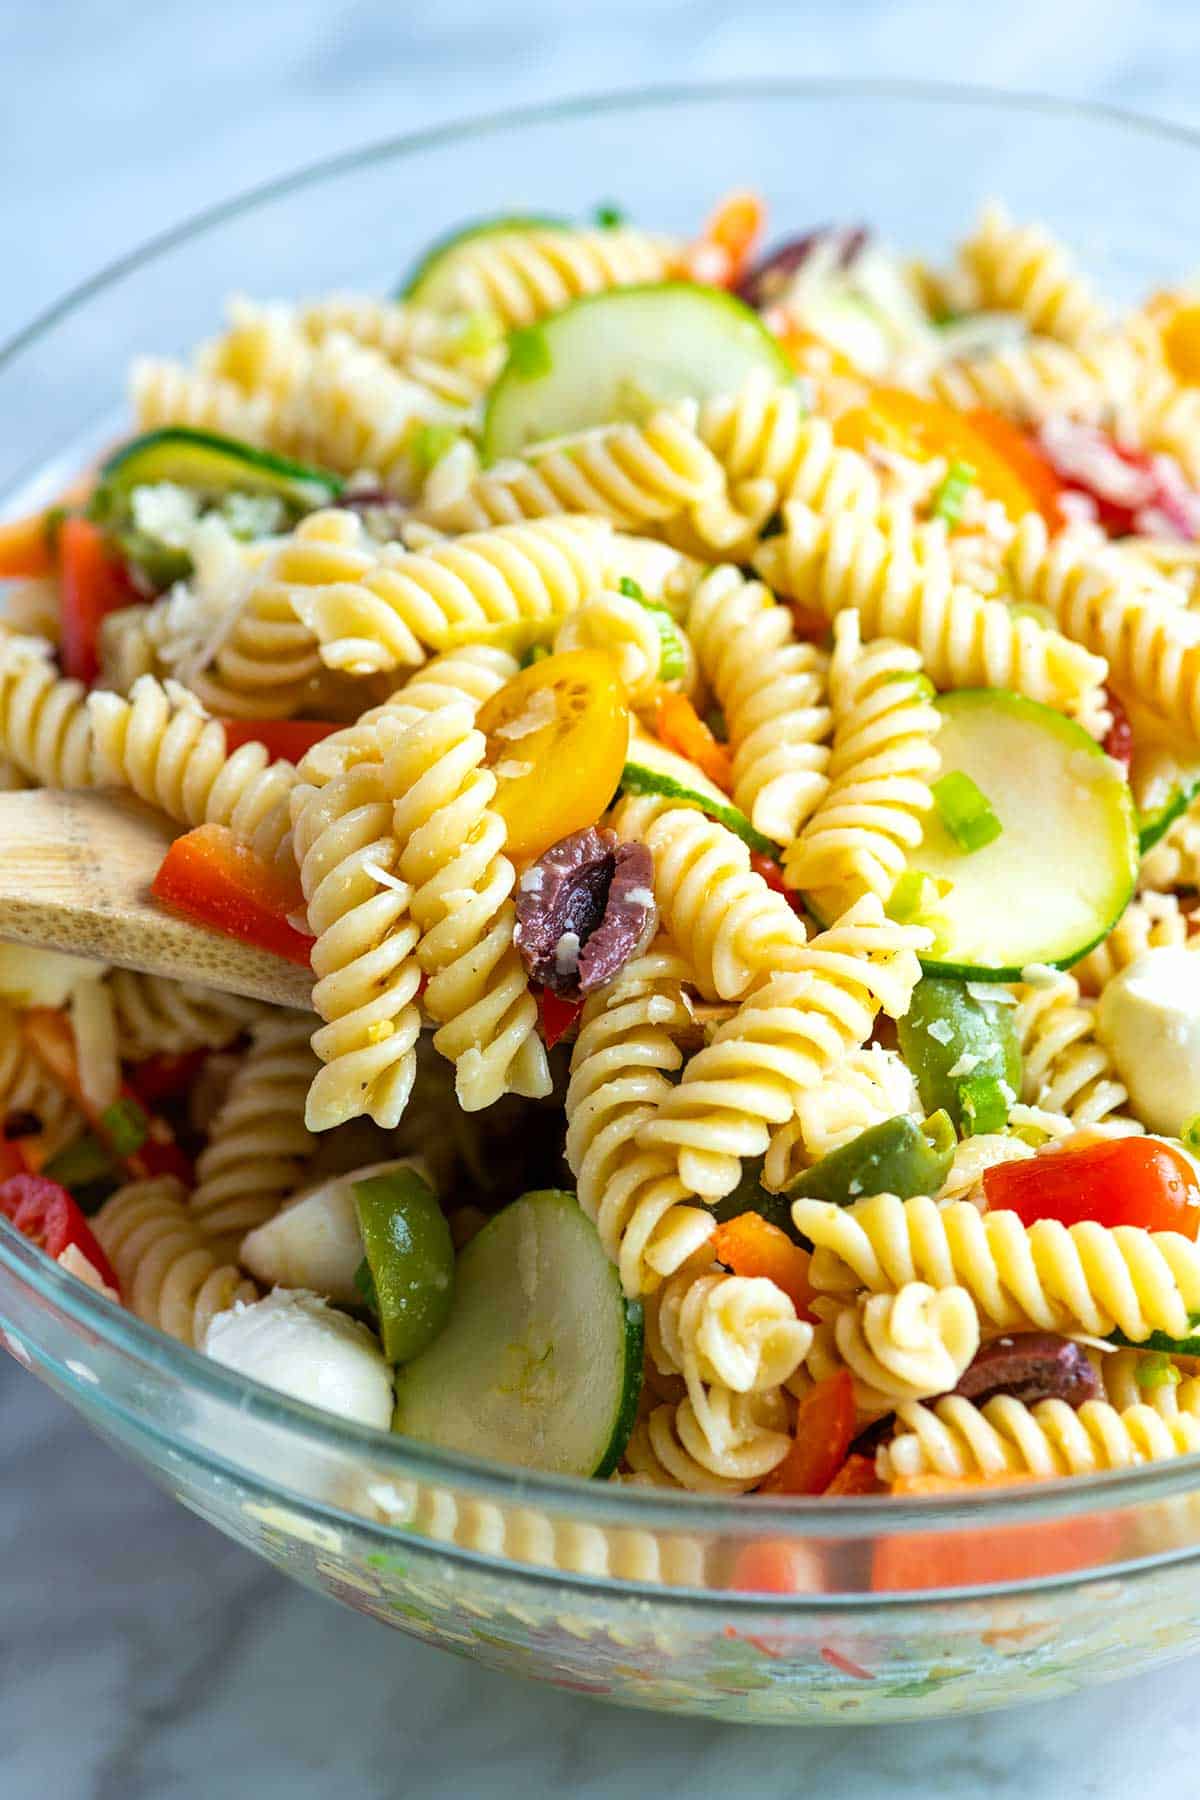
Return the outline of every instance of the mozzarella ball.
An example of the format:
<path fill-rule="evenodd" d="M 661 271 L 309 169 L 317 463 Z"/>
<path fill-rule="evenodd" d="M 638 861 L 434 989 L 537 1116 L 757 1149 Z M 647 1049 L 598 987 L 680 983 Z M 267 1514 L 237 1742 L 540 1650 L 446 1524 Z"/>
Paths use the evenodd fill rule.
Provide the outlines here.
<path fill-rule="evenodd" d="M 335 1415 L 389 1430 L 393 1408 L 392 1373 L 373 1334 L 363 1325 L 329 1306 L 321 1296 L 302 1290 L 275 1289 L 267 1298 L 249 1305 L 242 1303 L 212 1318 L 203 1347 L 208 1355 L 223 1365 Z"/>
<path fill-rule="evenodd" d="M 1108 982 L 1098 1003 L 1096 1027 L 1129 1094 L 1134 1112 L 1150 1131 L 1177 1137 L 1200 1112 L 1200 953 L 1180 946 L 1148 949 Z"/>

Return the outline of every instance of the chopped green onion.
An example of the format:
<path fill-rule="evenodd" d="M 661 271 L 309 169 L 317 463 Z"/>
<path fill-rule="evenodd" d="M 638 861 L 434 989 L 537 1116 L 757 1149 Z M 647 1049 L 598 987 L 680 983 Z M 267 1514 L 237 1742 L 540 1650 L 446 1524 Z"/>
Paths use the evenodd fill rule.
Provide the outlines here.
<path fill-rule="evenodd" d="M 134 1154 L 146 1141 L 148 1134 L 148 1120 L 142 1109 L 133 1098 L 122 1098 L 105 1109 L 100 1116 L 100 1123 L 117 1155 L 124 1157 Z"/>
<path fill-rule="evenodd" d="M 620 594 L 641 603 L 646 603 L 646 597 L 643 590 L 638 582 L 629 576 L 621 576 L 618 582 L 618 590 Z"/>
<path fill-rule="evenodd" d="M 353 1275 L 353 1284 L 366 1309 L 377 1317 L 379 1312 L 378 1299 L 374 1279 L 368 1259 L 364 1256 Z"/>
<path fill-rule="evenodd" d="M 476 311 L 467 315 L 457 335 L 456 348 L 461 355 L 478 356 L 484 354 L 500 343 L 504 337 L 503 322 L 498 315 L 488 311 Z"/>
<path fill-rule="evenodd" d="M 540 325 L 519 328 L 511 334 L 509 341 L 509 364 L 521 378 L 534 379 L 547 375 L 552 367 L 551 351 L 544 331 Z"/>
<path fill-rule="evenodd" d="M 426 473 L 458 442 L 460 434 L 456 428 L 448 424 L 422 423 L 413 434 L 410 453 L 419 472 Z"/>
<path fill-rule="evenodd" d="M 1165 1385 L 1176 1386 L 1181 1380 L 1180 1370 L 1164 1352 L 1152 1352 L 1139 1358 L 1134 1371 L 1136 1385 L 1142 1390 L 1154 1390 Z"/>
<path fill-rule="evenodd" d="M 1003 828 L 990 803 L 971 777 L 963 771 L 954 770 L 944 775 L 931 785 L 931 792 L 942 823 L 959 848 L 965 853 L 975 852 L 989 844 L 1001 835 Z"/>
<path fill-rule="evenodd" d="M 597 204 L 594 214 L 595 224 L 604 229 L 612 229 L 625 224 L 626 215 L 621 208 L 610 202 Z"/>
<path fill-rule="evenodd" d="M 549 657 L 551 652 L 548 646 L 544 643 L 537 642 L 530 645 L 520 659 L 520 665 L 522 669 L 530 667 L 534 664 Z"/>
<path fill-rule="evenodd" d="M 648 598 L 639 584 L 632 577 L 622 576 L 618 582 L 618 590 L 623 596 L 631 599 L 652 615 L 660 640 L 660 654 L 658 680 L 665 683 L 682 678 L 685 672 L 685 660 L 682 640 L 670 610 L 661 602 Z"/>
<path fill-rule="evenodd" d="M 1200 1154 L 1200 1115 L 1196 1116 L 1183 1130 L 1180 1140 L 1188 1151 Z"/>
<path fill-rule="evenodd" d="M 42 1172 L 50 1179 L 72 1191 L 114 1174 L 115 1170 L 110 1152 L 100 1140 L 89 1133 L 64 1148 L 46 1163 Z"/>
<path fill-rule="evenodd" d="M 964 1080 L 959 1088 L 962 1121 L 965 1135 L 970 1136 L 987 1134 L 1001 1131 L 1007 1123 L 1012 1092 L 997 1077 L 980 1077 Z"/>
<path fill-rule="evenodd" d="M 885 909 L 887 916 L 897 923 L 903 924 L 912 922 L 925 908 L 929 889 L 933 886 L 932 878 L 925 872 L 918 870 L 907 870 L 897 880 L 888 899 Z"/>
<path fill-rule="evenodd" d="M 961 516 L 967 494 L 976 479 L 976 472 L 970 464 L 957 460 L 952 462 L 946 474 L 934 494 L 931 507 L 932 515 L 951 526 L 957 524 Z"/>

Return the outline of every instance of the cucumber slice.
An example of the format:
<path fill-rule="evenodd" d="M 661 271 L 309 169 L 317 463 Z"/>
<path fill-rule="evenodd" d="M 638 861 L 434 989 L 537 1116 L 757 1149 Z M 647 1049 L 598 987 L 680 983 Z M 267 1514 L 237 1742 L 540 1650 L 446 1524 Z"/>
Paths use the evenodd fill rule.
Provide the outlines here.
<path fill-rule="evenodd" d="M 520 453 L 530 444 L 620 420 L 642 421 L 659 407 L 689 397 L 700 399 L 737 390 L 754 370 L 763 370 L 774 383 L 792 383 L 796 377 L 780 346 L 751 308 L 727 293 L 684 281 L 623 287 L 579 299 L 525 333 L 490 391 L 483 427 L 483 451 L 488 461 Z M 539 354 L 530 356 L 530 333 L 535 333 Z"/>
<path fill-rule="evenodd" d="M 944 694 L 936 703 L 944 721 L 937 740 L 943 771 L 962 770 L 974 780 L 1001 821 L 1001 836 L 970 854 L 959 850 L 934 811 L 927 817 L 923 841 L 911 854 L 910 866 L 950 885 L 937 902 L 935 946 L 922 961 L 927 972 L 983 980 L 1015 980 L 1030 963 L 1069 967 L 1105 936 L 1126 907 L 1136 879 L 1138 850 L 1132 798 L 1120 768 L 1081 727 L 1050 708 L 1005 690 L 977 689 Z"/>
<path fill-rule="evenodd" d="M 1200 790 L 1200 762 L 1180 757 L 1169 747 L 1151 744 L 1134 750 L 1130 781 L 1137 809 L 1140 851 L 1144 854 L 1159 841 L 1174 821 L 1184 813 Z"/>
<path fill-rule="evenodd" d="M 617 1272 L 573 1195 L 556 1189 L 528 1193 L 497 1214 L 458 1257 L 453 1306 L 448 1323 L 428 1350 L 397 1372 L 394 1429 L 414 1438 L 489 1459 L 555 1473 L 604 1476 L 616 1468 L 634 1422 L 642 1377 L 643 1328 L 641 1303 L 625 1299 Z"/>
<path fill-rule="evenodd" d="M 664 746 L 631 720 L 629 749 L 621 780 L 621 787 L 628 793 L 661 795 L 683 805 L 692 806 L 724 825 L 754 850 L 775 858 L 780 855 L 780 846 L 755 829 L 748 818 L 729 799 L 727 795 L 688 759 Z"/>
<path fill-rule="evenodd" d="M 101 467 L 99 484 L 108 504 L 125 500 L 135 487 L 168 482 L 217 500 L 231 493 L 265 494 L 280 499 L 296 515 L 335 503 L 345 487 L 341 476 L 301 464 L 233 439 L 184 427 L 169 427 L 146 434 L 124 445 Z"/>
<path fill-rule="evenodd" d="M 504 232 L 566 228 L 569 222 L 557 217 L 529 215 L 511 215 L 473 222 L 441 236 L 423 253 L 398 289 L 398 297 L 434 310 L 455 311 L 462 306 L 457 287 L 462 258 L 457 254 L 482 237 Z"/>

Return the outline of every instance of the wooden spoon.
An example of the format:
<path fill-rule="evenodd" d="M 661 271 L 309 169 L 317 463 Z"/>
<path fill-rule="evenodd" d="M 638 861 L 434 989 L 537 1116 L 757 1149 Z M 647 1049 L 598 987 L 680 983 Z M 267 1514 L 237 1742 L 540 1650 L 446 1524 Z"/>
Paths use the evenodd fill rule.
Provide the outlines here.
<path fill-rule="evenodd" d="M 0 794 L 0 939 L 58 950 L 292 1007 L 311 1008 L 312 974 L 302 967 L 190 921 L 161 907 L 150 895 L 150 883 L 176 831 L 159 814 L 124 796 L 39 789 Z"/>

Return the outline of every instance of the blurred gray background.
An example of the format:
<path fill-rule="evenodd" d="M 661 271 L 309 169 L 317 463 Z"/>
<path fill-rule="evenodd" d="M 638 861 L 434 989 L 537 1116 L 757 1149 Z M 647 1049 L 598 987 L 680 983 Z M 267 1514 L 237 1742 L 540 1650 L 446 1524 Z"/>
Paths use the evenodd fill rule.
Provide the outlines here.
<path fill-rule="evenodd" d="M 1197 1664 L 1042 1707 L 938 1726 L 789 1734 L 616 1712 L 458 1663 L 301 1591 L 191 1517 L 81 1429 L 67 1409 L 5 1359 L 0 1365 L 0 1788 L 1 1800 L 129 1800 L 254 1795 L 256 1800 L 386 1796 L 624 1796 L 655 1789 L 763 1798 L 826 1790 L 858 1796 L 993 1795 L 1032 1800 L 1152 1793 L 1191 1778 L 1200 1748 L 1193 1692 Z M 0 0 L 0 145 L 5 173 L 0 339 L 101 265 L 205 205 L 317 158 L 443 119 L 589 90 L 742 75 L 875 75 L 961 81 L 1080 96 L 1200 125 L 1200 9 L 1193 0 L 1057 0 L 994 7 L 961 0 L 736 0 L 506 0 L 436 0 L 436 4 L 271 0 L 216 5 L 120 4 L 113 0 Z M 23 421 L 0 418 L 0 434 L 20 433 Z"/>

